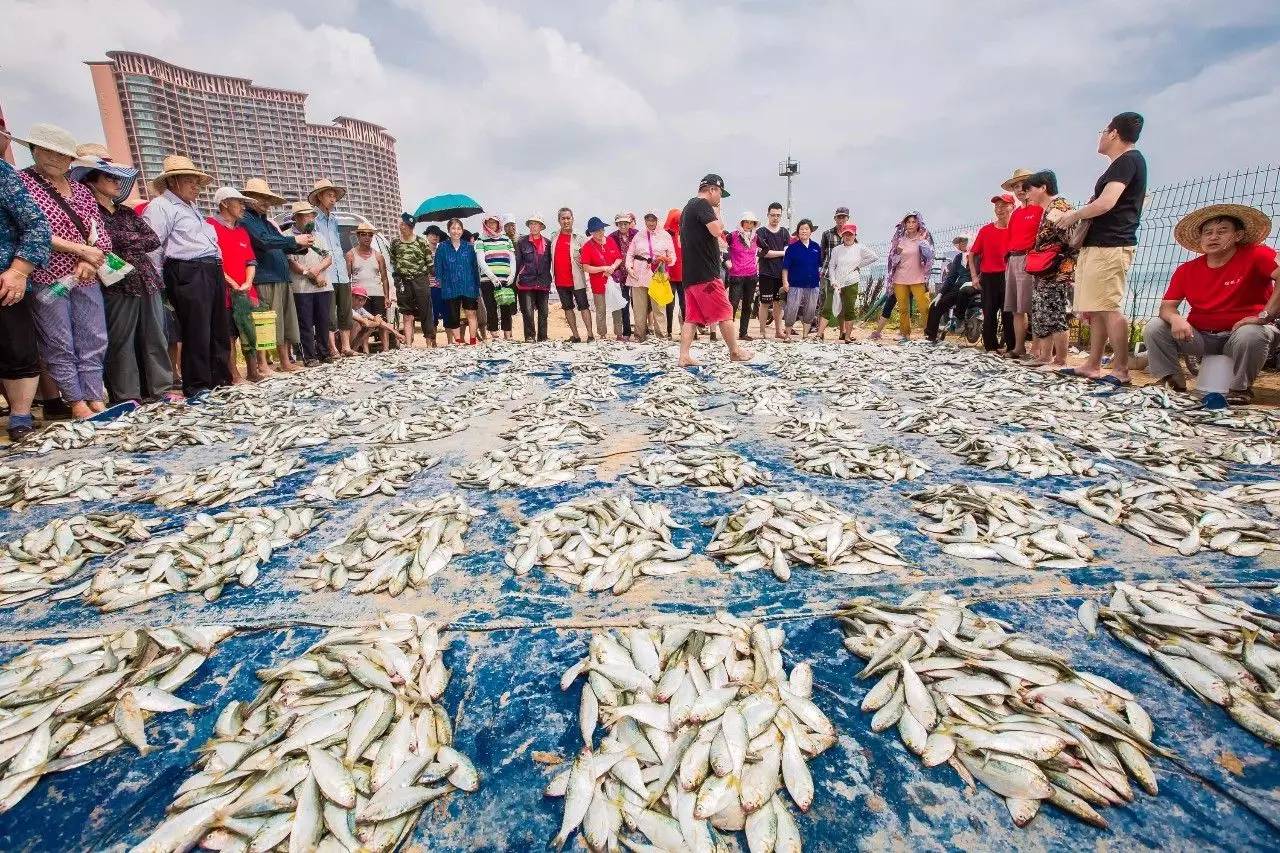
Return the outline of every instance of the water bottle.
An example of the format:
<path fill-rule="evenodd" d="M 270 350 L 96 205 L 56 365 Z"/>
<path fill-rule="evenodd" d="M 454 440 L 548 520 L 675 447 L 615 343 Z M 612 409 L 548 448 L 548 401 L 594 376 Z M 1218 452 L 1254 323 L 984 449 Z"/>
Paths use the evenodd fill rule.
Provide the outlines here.
<path fill-rule="evenodd" d="M 62 299 L 67 298 L 71 290 L 71 286 L 64 279 L 59 279 L 47 287 L 41 288 L 36 288 L 32 287 L 35 291 L 35 298 L 43 304 L 47 305 L 51 305 Z"/>

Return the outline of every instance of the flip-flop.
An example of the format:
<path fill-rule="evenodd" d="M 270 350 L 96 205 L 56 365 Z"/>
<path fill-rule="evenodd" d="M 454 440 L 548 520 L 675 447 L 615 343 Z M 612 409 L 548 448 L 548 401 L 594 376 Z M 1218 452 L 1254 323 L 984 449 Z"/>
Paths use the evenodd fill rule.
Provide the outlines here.
<path fill-rule="evenodd" d="M 1058 375 L 1074 377 L 1087 378 L 1074 367 L 1064 367 L 1057 370 Z"/>
<path fill-rule="evenodd" d="M 1131 379 L 1122 380 L 1111 374 L 1098 377 L 1094 380 L 1100 383 L 1106 384 L 1118 387 L 1129 387 L 1132 383 Z"/>

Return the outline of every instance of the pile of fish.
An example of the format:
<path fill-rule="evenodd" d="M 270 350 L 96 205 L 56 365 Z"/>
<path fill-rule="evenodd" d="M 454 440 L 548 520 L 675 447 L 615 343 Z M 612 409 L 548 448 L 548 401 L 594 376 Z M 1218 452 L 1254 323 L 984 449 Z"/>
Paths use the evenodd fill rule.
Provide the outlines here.
<path fill-rule="evenodd" d="M 511 413 L 511 419 L 516 422 L 536 424 L 549 419 L 577 418 L 582 419 L 589 418 L 596 414 L 596 406 L 593 402 L 576 399 L 568 399 L 552 395 L 534 403 L 525 404 Z"/>
<path fill-rule="evenodd" d="M 144 755 L 150 750 L 144 727 L 149 715 L 199 707 L 172 694 L 202 666 L 217 644 L 234 632 L 224 626 L 184 626 L 169 628 L 137 629 L 37 646 L 8 660 L 0 669 L 0 803 L 0 812 L 5 812 L 21 801 L 44 775 L 83 766 L 118 749 L 127 742 Z"/>
<path fill-rule="evenodd" d="M 427 407 L 408 418 L 388 420 L 358 438 L 361 442 L 373 444 L 390 444 L 413 443 L 441 439 L 465 429 L 469 426 L 469 412 L 461 407 L 453 404 L 440 404 Z"/>
<path fill-rule="evenodd" d="M 591 851 L 620 850 L 713 851 L 731 849 L 728 835 L 743 831 L 750 851 L 801 851 L 801 839 L 787 796 L 802 813 L 810 809 L 816 791 L 808 762 L 836 743 L 834 727 L 813 700 L 812 671 L 807 663 L 797 663 L 788 675 L 782 662 L 783 632 L 721 613 L 706 622 L 677 617 L 654 618 L 640 628 L 595 633 L 588 656 L 565 673 L 560 686 L 567 690 L 583 676 L 579 722 L 585 745 L 570 766 L 552 779 L 544 794 L 564 799 L 561 825 L 551 847 L 560 850 L 576 830 Z M 596 727 L 604 728 L 604 735 L 596 745 Z"/>
<path fill-rule="evenodd" d="M 505 448 L 491 448 L 481 458 L 451 472 L 451 476 L 463 487 L 492 490 L 513 487 L 541 487 L 572 481 L 576 471 L 586 459 L 580 452 L 570 449 L 520 442 Z"/>
<path fill-rule="evenodd" d="M 875 574 L 888 566 L 905 565 L 896 548 L 901 538 L 885 530 L 872 531 L 866 524 L 816 496 L 798 491 L 750 498 L 736 511 L 707 524 L 715 529 L 705 553 L 730 563 L 735 573 L 769 568 L 779 581 L 790 579 L 793 565 L 798 564 L 849 575 Z"/>
<path fill-rule="evenodd" d="M 1116 581 L 1108 606 L 1090 612 L 1091 600 L 1082 607 L 1081 619 L 1091 631 L 1099 616 L 1117 639 L 1151 659 L 1164 672 L 1205 701 L 1222 706 L 1240 726 L 1274 746 L 1280 746 L 1280 619 L 1200 584 L 1185 580 L 1178 582 L 1151 581 L 1136 585 Z"/>
<path fill-rule="evenodd" d="M 1202 432 L 1202 428 L 1182 417 L 1178 413 L 1163 409 L 1141 408 L 1114 410 L 1092 420 L 1091 424 L 1096 430 L 1160 440 L 1182 438 L 1195 438 Z"/>
<path fill-rule="evenodd" d="M 826 409 L 803 411 L 781 421 L 772 430 L 773 434 L 785 439 L 807 441 L 856 442 L 862 440 L 862 428 L 856 421 L 840 413 Z"/>
<path fill-rule="evenodd" d="M 248 424 L 261 427 L 315 417 L 314 405 L 302 404 L 285 400 L 269 400 L 246 398 L 217 403 L 205 403 L 198 408 L 201 414 L 213 421 Z"/>
<path fill-rule="evenodd" d="M 305 462 L 296 455 L 259 455 L 230 459 L 188 472 L 165 476 L 139 496 L 163 508 L 174 508 L 188 506 L 214 507 L 239 501 L 273 487 L 279 480 L 305 468 Z"/>
<path fill-rule="evenodd" d="M 566 416 L 540 422 L 520 423 L 500 434 L 502 438 L 526 443 L 568 446 L 595 444 L 605 437 L 604 428 L 581 417 Z"/>
<path fill-rule="evenodd" d="M 930 470 L 924 462 L 894 446 L 881 444 L 872 445 L 859 441 L 824 441 L 795 447 L 791 452 L 797 468 L 809 472 L 845 479 L 872 479 L 889 482 L 919 478 Z"/>
<path fill-rule="evenodd" d="M 691 447 L 716 447 L 725 444 L 732 435 L 732 428 L 729 424 L 711 417 L 690 411 L 677 417 L 673 417 L 666 421 L 665 425 L 655 433 L 654 439 L 662 442 L 675 443 Z"/>
<path fill-rule="evenodd" d="M 733 451 L 707 448 L 692 448 L 676 452 L 656 452 L 641 457 L 628 476 L 629 481 L 638 485 L 659 488 L 684 485 L 699 487 L 714 492 L 729 492 L 748 486 L 761 485 L 771 481 L 771 475 Z"/>
<path fill-rule="evenodd" d="M 245 587 L 253 585 L 258 578 L 260 567 L 270 560 L 275 551 L 286 546 L 315 527 L 320 518 L 314 508 L 283 508 L 259 507 L 224 511 L 215 515 L 197 514 L 179 532 L 150 540 L 130 551 L 120 560 L 99 569 L 84 591 L 85 601 L 107 611 L 122 610 L 173 592 L 201 593 L 206 600 L 213 601 L 221 595 L 226 584 L 236 582 Z"/>
<path fill-rule="evenodd" d="M 227 429 L 215 427 L 172 424 L 160 422 L 146 427 L 123 430 L 113 444 L 114 449 L 124 452 L 165 451 L 181 446 L 210 446 L 230 441 L 234 435 Z"/>
<path fill-rule="evenodd" d="M 999 621 L 979 616 L 944 593 L 919 591 L 897 604 L 866 598 L 853 601 L 838 617 L 844 629 L 846 649 L 868 662 L 857 677 L 878 679 L 860 704 L 863 712 L 874 713 L 870 726 L 877 733 L 896 726 L 901 742 L 928 767 L 948 763 L 971 788 L 976 780 L 1001 796 L 1018 827 L 1029 823 L 1045 801 L 1099 828 L 1108 824 L 1097 808 L 1122 804 L 1134 798 L 1130 777 L 1152 796 L 1158 791 L 1149 756 L 1170 754 L 1154 744 L 1152 719 L 1129 692 L 1102 677 L 1072 667 L 1061 653 L 1007 630 Z"/>
<path fill-rule="evenodd" d="M 109 438 L 117 426 L 116 421 L 100 422 L 89 420 L 73 420 L 56 422 L 18 442 L 9 446 L 9 451 L 13 453 L 25 452 L 39 454 L 46 454 L 56 450 L 78 449 L 101 443 L 105 436 Z"/>
<path fill-rule="evenodd" d="M 512 401 L 521 399 L 527 396 L 536 389 L 539 383 L 525 375 L 510 373 L 504 373 L 493 377 L 476 386 L 474 393 L 481 398 L 496 401 Z"/>
<path fill-rule="evenodd" d="M 344 427 L 328 417 L 315 417 L 298 421 L 290 421 L 280 422 L 268 427 L 245 443 L 242 447 L 246 453 L 257 455 L 270 454 L 278 451 L 296 448 L 313 447 L 327 444 L 333 440 L 346 437 L 350 434 Z"/>
<path fill-rule="evenodd" d="M 990 470 L 998 468 L 1007 469 L 1031 480 L 1051 476 L 1099 476 L 1104 473 L 1117 473 L 1114 467 L 1081 458 L 1040 435 L 1031 433 L 1007 434 L 994 432 L 972 435 L 946 434 L 938 439 L 939 444 L 971 464 Z"/>
<path fill-rule="evenodd" d="M 1218 458 L 1238 463 L 1256 466 L 1280 464 L 1280 441 L 1276 441 L 1259 438 L 1250 438 L 1245 440 L 1219 444 L 1210 448 L 1209 452 Z"/>
<path fill-rule="evenodd" d="M 146 541 L 151 535 L 151 531 L 163 523 L 162 518 L 144 519 L 130 513 L 87 513 L 53 520 L 22 536 L 11 539 L 0 547 L 0 608 L 45 595 L 59 584 L 75 575 L 88 561 L 112 555 L 133 542 Z"/>
<path fill-rule="evenodd" d="M 1219 496 L 1235 505 L 1258 505 L 1263 507 L 1274 517 L 1280 519 L 1280 481 L 1273 480 L 1232 486 L 1219 492 Z"/>
<path fill-rule="evenodd" d="M 58 504 L 80 501 L 105 500 L 120 495 L 122 491 L 136 487 L 145 475 L 152 473 L 152 466 L 123 459 L 104 456 L 65 462 L 51 466 L 35 468 L 0 466 L 0 507 L 19 512 L 30 506 Z"/>
<path fill-rule="evenodd" d="M 1088 532 L 1053 517 L 1022 494 L 983 485 L 957 484 L 931 487 L 909 496 L 920 512 L 932 519 L 932 523 L 919 525 L 919 529 L 943 544 L 941 550 L 945 553 L 967 559 L 1004 561 L 1021 568 L 1054 569 L 1084 568 L 1094 557 L 1094 552 L 1084 541 Z"/>
<path fill-rule="evenodd" d="M 535 565 L 584 593 L 610 590 L 617 595 L 623 594 L 642 576 L 662 577 L 688 571 L 690 567 L 686 561 L 693 551 L 690 547 L 677 548 L 672 541 L 672 529 L 684 527 L 674 521 L 667 507 L 660 504 L 635 501 L 624 495 L 588 497 L 561 504 L 521 525 L 505 562 L 519 576 L 527 575 Z"/>
<path fill-rule="evenodd" d="M 963 418 L 938 409 L 905 409 L 885 422 L 886 427 L 895 431 L 921 434 L 929 436 L 937 436 L 946 433 L 953 433 L 959 436 L 973 435 L 980 430 L 975 424 Z"/>
<path fill-rule="evenodd" d="M 1108 437 L 1092 428 L 1086 423 L 1057 427 L 1056 432 L 1079 446 L 1112 460 L 1120 459 L 1142 465 L 1154 474 L 1190 481 L 1206 480 L 1219 481 L 1226 479 L 1227 467 L 1210 456 L 1186 444 L 1167 440 L 1157 441 Z"/>
<path fill-rule="evenodd" d="M 900 403 L 880 390 L 865 386 L 854 390 L 844 390 L 836 392 L 826 391 L 826 396 L 831 407 L 843 411 L 893 411 L 901 408 Z"/>
<path fill-rule="evenodd" d="M 194 773 L 182 783 L 165 819 L 135 850 L 151 853 L 175 853 L 191 849 L 384 852 L 400 848 L 427 805 L 455 791 L 477 791 L 480 779 L 471 761 L 453 747 L 452 723 L 439 701 L 451 676 L 442 659 L 444 647 L 436 627 L 412 614 L 391 614 L 374 627 L 332 629 L 303 655 L 277 667 L 257 671 L 264 686 L 250 703 L 234 701 L 223 707 Z"/>
<path fill-rule="evenodd" d="M 1248 407 L 1232 407 L 1227 409 L 1213 410 L 1199 409 L 1190 413 L 1197 416 L 1204 423 L 1217 427 L 1238 431 L 1248 431 L 1275 438 L 1280 438 L 1280 416 L 1268 408 Z"/>
<path fill-rule="evenodd" d="M 580 401 L 605 402 L 618 399 L 620 395 L 615 386 L 621 382 L 607 367 L 601 366 L 596 369 L 580 369 L 575 372 L 572 379 L 555 389 L 555 394 L 559 399 Z"/>
<path fill-rule="evenodd" d="M 1082 489 L 1063 492 L 1054 497 L 1076 507 L 1089 516 L 1122 528 L 1149 543 L 1162 545 L 1176 550 L 1184 556 L 1190 556 L 1204 549 L 1219 550 L 1238 557 L 1255 557 L 1267 549 L 1280 550 L 1280 525 L 1252 517 L 1223 495 L 1207 492 L 1186 484 L 1140 480 L 1113 481 Z"/>
<path fill-rule="evenodd" d="M 309 582 L 314 590 L 350 588 L 351 593 L 362 594 L 386 590 L 395 597 L 408 588 L 417 589 L 449 563 L 455 555 L 465 551 L 463 536 L 480 512 L 470 507 L 457 495 L 446 493 L 435 497 L 398 505 L 374 514 L 344 538 L 325 547 L 323 551 L 305 561 L 295 576 Z"/>
<path fill-rule="evenodd" d="M 414 475 L 439 463 L 439 458 L 415 451 L 385 447 L 374 447 L 344 457 L 321 471 L 311 483 L 299 493 L 300 499 L 330 501 L 371 496 L 377 494 L 392 496 L 407 487 Z"/>

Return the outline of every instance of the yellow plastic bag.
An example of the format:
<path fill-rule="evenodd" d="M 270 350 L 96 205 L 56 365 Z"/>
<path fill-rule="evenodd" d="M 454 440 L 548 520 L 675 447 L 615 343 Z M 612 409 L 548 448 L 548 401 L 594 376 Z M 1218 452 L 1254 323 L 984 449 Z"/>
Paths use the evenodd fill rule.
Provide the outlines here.
<path fill-rule="evenodd" d="M 664 307 L 673 301 L 674 295 L 669 277 L 665 269 L 660 269 L 652 275 L 648 290 L 649 298 L 658 305 Z"/>

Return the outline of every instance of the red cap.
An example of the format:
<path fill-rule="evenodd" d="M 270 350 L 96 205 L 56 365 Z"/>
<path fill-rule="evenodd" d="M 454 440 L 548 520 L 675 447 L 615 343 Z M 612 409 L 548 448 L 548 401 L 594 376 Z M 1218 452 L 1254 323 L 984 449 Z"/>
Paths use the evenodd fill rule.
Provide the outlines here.
<path fill-rule="evenodd" d="M 356 286 L 351 289 L 351 294 L 353 297 L 368 298 L 368 293 L 366 288 L 360 286 Z"/>
<path fill-rule="evenodd" d="M 850 222 L 845 224 L 840 230 L 840 235 L 849 234 L 854 234 L 856 237 L 857 230 L 857 226 L 853 223 Z"/>
<path fill-rule="evenodd" d="M 996 195 L 991 198 L 991 203 L 1003 202 L 1009 204 L 1015 204 L 1016 200 L 1012 194 L 1006 193 Z"/>

